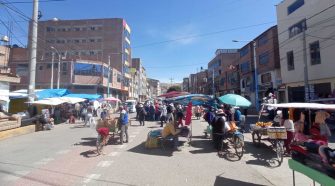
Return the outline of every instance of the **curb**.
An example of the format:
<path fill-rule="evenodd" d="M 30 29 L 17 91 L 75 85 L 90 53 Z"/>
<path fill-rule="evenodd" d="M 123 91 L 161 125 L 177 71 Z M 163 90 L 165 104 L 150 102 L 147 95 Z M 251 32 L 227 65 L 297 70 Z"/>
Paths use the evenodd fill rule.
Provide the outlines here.
<path fill-rule="evenodd" d="M 0 133 L 0 140 L 3 140 L 9 138 L 18 136 L 26 134 L 35 132 L 35 125 L 31 125 L 23 127 L 2 131 Z"/>

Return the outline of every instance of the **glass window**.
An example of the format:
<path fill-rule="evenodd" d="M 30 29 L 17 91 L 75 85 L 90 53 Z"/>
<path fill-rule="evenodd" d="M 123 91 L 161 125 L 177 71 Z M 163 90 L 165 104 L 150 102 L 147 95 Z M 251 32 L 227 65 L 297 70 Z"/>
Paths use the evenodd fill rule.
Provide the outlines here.
<path fill-rule="evenodd" d="M 80 31 L 80 29 L 81 28 L 77 27 L 73 29 L 76 31 Z"/>
<path fill-rule="evenodd" d="M 310 44 L 310 53 L 311 65 L 321 64 L 321 60 L 320 51 L 319 41 L 316 41 Z"/>
<path fill-rule="evenodd" d="M 43 65 L 40 65 L 39 68 L 39 70 L 43 70 Z"/>
<path fill-rule="evenodd" d="M 97 27 L 92 26 L 91 25 L 90 30 L 94 31 L 96 28 Z"/>
<path fill-rule="evenodd" d="M 95 39 L 90 39 L 90 42 L 95 42 Z"/>
<path fill-rule="evenodd" d="M 249 46 L 247 46 L 245 47 L 240 50 L 240 57 L 242 57 L 248 54 L 249 50 Z"/>
<path fill-rule="evenodd" d="M 294 56 L 293 51 L 289 51 L 291 52 L 287 52 L 287 65 L 288 71 L 294 70 Z"/>
<path fill-rule="evenodd" d="M 50 69 L 52 65 L 53 64 L 47 64 L 47 69 Z"/>
<path fill-rule="evenodd" d="M 265 52 L 260 55 L 259 56 L 259 64 L 267 64 L 269 61 L 269 52 L 267 52 L 269 51 Z"/>
<path fill-rule="evenodd" d="M 225 78 L 221 78 L 220 81 L 220 85 L 223 86 L 225 82 Z"/>
<path fill-rule="evenodd" d="M 264 73 L 266 74 L 262 74 L 261 77 L 261 82 L 264 83 L 270 83 L 271 81 L 271 73 Z"/>
<path fill-rule="evenodd" d="M 86 39 L 82 39 L 82 43 L 86 43 Z"/>
<path fill-rule="evenodd" d="M 76 40 L 75 38 L 74 43 L 79 43 L 80 42 L 77 38 Z"/>
<path fill-rule="evenodd" d="M 290 27 L 289 28 L 289 38 L 291 38 L 307 29 L 306 22 L 305 18 L 304 20 L 301 21 L 297 23 Z"/>
<path fill-rule="evenodd" d="M 268 41 L 267 33 L 264 33 L 263 36 L 262 34 L 258 40 L 258 46 L 261 46 L 267 43 Z"/>
<path fill-rule="evenodd" d="M 91 56 L 96 54 L 95 53 L 94 51 L 90 51 L 89 53 Z"/>
<path fill-rule="evenodd" d="M 288 15 L 292 13 L 299 8 L 304 5 L 304 0 L 297 0 L 289 6 L 288 7 L 287 9 Z"/>
<path fill-rule="evenodd" d="M 249 61 L 245 62 L 240 65 L 241 72 L 244 73 L 249 71 L 250 70 L 250 66 Z"/>

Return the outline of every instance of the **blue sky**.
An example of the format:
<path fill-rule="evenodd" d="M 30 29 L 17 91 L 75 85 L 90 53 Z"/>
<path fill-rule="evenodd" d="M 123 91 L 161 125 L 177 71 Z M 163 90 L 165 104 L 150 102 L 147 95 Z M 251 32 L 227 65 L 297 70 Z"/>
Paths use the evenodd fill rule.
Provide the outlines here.
<path fill-rule="evenodd" d="M 183 77 L 187 77 L 191 73 L 195 73 L 200 70 L 201 65 L 207 69 L 207 64 L 214 56 L 215 50 L 219 48 L 239 48 L 246 43 L 233 43 L 232 39 L 245 40 L 251 40 L 271 26 L 276 24 L 276 6 L 282 0 L 169 0 L 66 0 L 59 2 L 40 2 L 40 9 L 43 15 L 42 20 L 47 20 L 56 17 L 60 19 L 79 19 L 102 18 L 111 18 L 115 17 L 124 18 L 132 29 L 131 42 L 133 48 L 132 53 L 132 57 L 140 57 L 146 69 L 148 77 L 158 79 L 163 82 L 170 82 L 170 77 L 175 82 L 181 82 Z M 26 43 L 27 32 L 20 29 L 18 25 L 13 24 L 12 28 L 15 35 L 22 43 Z M 32 3 L 18 3 L 13 5 L 30 17 L 32 10 Z M 0 19 L 5 22 L 13 19 L 8 17 L 3 7 L 0 6 Z M 16 13 L 12 13 L 23 29 L 27 30 L 27 24 Z M 6 34 L 6 29 L 0 21 L 0 35 Z M 29 0 L 6 0 L 9 2 L 20 2 Z M 13 43 L 18 43 L 17 39 L 13 39 Z"/>

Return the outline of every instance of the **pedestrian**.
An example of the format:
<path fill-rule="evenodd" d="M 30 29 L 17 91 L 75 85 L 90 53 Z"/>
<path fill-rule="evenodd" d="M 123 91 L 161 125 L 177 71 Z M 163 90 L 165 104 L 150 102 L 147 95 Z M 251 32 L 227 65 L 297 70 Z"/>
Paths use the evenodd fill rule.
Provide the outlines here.
<path fill-rule="evenodd" d="M 140 101 L 139 103 L 138 101 L 135 107 L 136 111 L 136 119 L 138 119 L 139 115 L 140 106 L 139 108 L 140 104 Z"/>
<path fill-rule="evenodd" d="M 183 109 L 181 105 L 178 105 L 177 110 L 177 115 L 176 113 L 177 119 L 176 117 L 177 122 L 177 126 L 181 125 L 182 126 L 183 126 L 183 122 L 184 114 Z"/>
<path fill-rule="evenodd" d="M 155 108 L 153 104 L 151 104 L 149 108 L 150 118 L 151 121 L 155 121 Z"/>
<path fill-rule="evenodd" d="M 223 110 L 222 109 L 218 109 L 216 114 L 217 114 L 215 118 L 211 121 L 212 129 L 213 142 L 214 144 L 215 149 L 220 150 L 220 149 L 222 145 L 224 129 L 225 124 L 226 120 L 225 114 Z"/>
<path fill-rule="evenodd" d="M 200 119 L 201 115 L 201 109 L 199 105 L 198 104 L 195 108 L 195 115 L 198 120 Z"/>
<path fill-rule="evenodd" d="M 81 107 L 79 103 L 76 103 L 75 106 L 76 117 L 79 121 L 80 117 L 80 111 Z"/>
<path fill-rule="evenodd" d="M 288 109 L 287 108 L 283 108 L 282 111 L 282 121 L 283 125 L 286 129 L 287 137 L 288 138 L 284 140 L 284 144 L 286 151 L 287 154 L 290 154 L 290 145 L 294 137 L 294 132 L 295 130 L 293 121 L 290 118 L 289 120 L 289 116 Z"/>
<path fill-rule="evenodd" d="M 161 113 L 160 117 L 161 127 L 163 127 L 163 123 L 165 122 L 166 123 L 167 112 L 167 108 L 165 104 L 164 103 L 161 109 Z"/>
<path fill-rule="evenodd" d="M 138 119 L 140 123 L 140 126 L 144 126 L 145 124 L 145 118 L 147 114 L 147 113 L 144 107 L 143 108 L 143 104 L 140 104 L 139 107 L 138 115 Z"/>
<path fill-rule="evenodd" d="M 128 143 L 128 138 L 129 138 L 128 134 L 129 118 L 128 112 L 126 111 L 125 107 L 120 107 L 120 119 L 121 131 L 120 142 L 121 146 L 124 142 L 127 143 Z M 126 137 L 125 142 L 124 140 L 124 136 Z"/>
<path fill-rule="evenodd" d="M 173 109 L 173 105 L 171 102 L 167 107 L 167 119 L 166 117 L 167 122 L 172 122 L 170 121 L 174 122 Z"/>

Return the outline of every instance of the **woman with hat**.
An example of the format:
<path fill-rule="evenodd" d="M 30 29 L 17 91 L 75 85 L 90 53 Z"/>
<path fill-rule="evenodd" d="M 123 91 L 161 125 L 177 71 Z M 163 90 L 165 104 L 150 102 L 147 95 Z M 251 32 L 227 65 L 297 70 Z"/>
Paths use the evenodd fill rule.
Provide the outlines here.
<path fill-rule="evenodd" d="M 226 120 L 225 114 L 223 110 L 222 109 L 218 109 L 216 115 L 216 116 L 211 124 L 212 126 L 212 134 L 213 138 L 214 146 L 217 150 L 219 150 L 221 145 L 224 131 L 224 127 Z"/>

